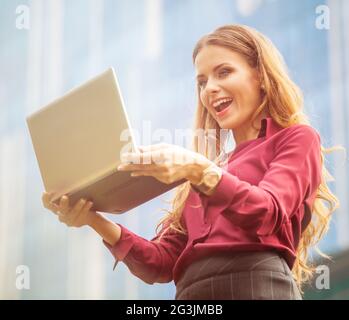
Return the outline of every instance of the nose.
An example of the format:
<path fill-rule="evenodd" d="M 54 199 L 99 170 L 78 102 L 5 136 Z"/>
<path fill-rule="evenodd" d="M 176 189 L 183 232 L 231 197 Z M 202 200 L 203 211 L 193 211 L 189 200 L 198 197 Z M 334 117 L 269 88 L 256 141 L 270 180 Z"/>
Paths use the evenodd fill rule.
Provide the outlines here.
<path fill-rule="evenodd" d="M 220 89 L 216 81 L 212 79 L 208 79 L 204 90 L 206 95 L 210 96 L 211 95 L 217 93 Z"/>

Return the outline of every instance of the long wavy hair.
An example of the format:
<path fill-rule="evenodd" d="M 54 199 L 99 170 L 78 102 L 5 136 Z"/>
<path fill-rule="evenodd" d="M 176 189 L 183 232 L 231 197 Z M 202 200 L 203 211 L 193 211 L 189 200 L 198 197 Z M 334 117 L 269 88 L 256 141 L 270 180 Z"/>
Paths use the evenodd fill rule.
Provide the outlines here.
<path fill-rule="evenodd" d="M 252 116 L 252 123 L 265 110 L 281 127 L 285 128 L 297 124 L 311 125 L 309 119 L 303 111 L 303 96 L 301 90 L 289 77 L 287 68 L 282 56 L 270 40 L 258 31 L 250 27 L 242 25 L 226 25 L 201 38 L 196 45 L 193 52 L 193 60 L 194 64 L 197 55 L 203 47 L 210 45 L 222 46 L 242 55 L 248 62 L 251 67 L 257 68 L 264 93 L 261 103 Z M 296 252 L 296 259 L 292 271 L 299 289 L 303 293 L 302 286 L 306 281 L 310 280 L 316 268 L 308 260 L 309 249 L 314 246 L 315 250 L 322 256 L 326 258 L 331 258 L 319 250 L 316 246 L 328 230 L 332 213 L 339 207 L 339 200 L 328 187 L 327 182 L 334 180 L 325 167 L 324 155 L 338 149 L 344 149 L 340 146 L 325 148 L 321 145 L 320 150 L 322 166 L 322 177 L 312 209 L 312 220 L 302 233 Z M 199 94 L 200 90 L 197 86 L 198 102 L 194 124 L 194 130 L 203 129 L 205 137 L 205 148 L 200 148 L 197 135 L 193 137 L 192 146 L 193 151 L 199 152 L 214 162 L 220 165 L 224 164 L 224 152 L 222 148 L 229 136 L 218 134 L 220 127 L 201 102 Z M 172 210 L 163 210 L 167 213 L 159 222 L 156 229 L 159 241 L 163 234 L 170 229 L 183 234 L 187 232 L 181 220 L 183 209 L 190 190 L 190 183 L 186 182 L 178 187 L 171 202 Z M 215 143 L 208 143 L 213 128 Z"/>

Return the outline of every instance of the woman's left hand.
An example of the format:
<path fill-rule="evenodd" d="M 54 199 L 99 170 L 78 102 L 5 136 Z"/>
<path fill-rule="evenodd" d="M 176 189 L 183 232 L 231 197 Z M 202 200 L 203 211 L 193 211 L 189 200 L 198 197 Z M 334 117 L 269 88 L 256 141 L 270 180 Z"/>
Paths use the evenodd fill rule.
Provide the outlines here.
<path fill-rule="evenodd" d="M 139 147 L 140 152 L 132 153 L 124 153 L 122 156 L 122 163 L 117 169 L 121 171 L 132 171 L 131 176 L 152 176 L 164 183 L 169 184 L 173 183 L 184 178 L 195 184 L 201 180 L 203 170 L 213 163 L 203 155 L 175 145 L 161 143 L 153 145 Z"/>

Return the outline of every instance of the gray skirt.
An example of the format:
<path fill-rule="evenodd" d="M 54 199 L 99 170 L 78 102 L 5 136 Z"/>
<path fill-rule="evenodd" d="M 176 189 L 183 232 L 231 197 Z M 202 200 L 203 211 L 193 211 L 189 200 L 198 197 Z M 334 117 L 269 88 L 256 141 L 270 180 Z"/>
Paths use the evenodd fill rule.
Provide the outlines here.
<path fill-rule="evenodd" d="M 186 270 L 176 285 L 176 300 L 302 300 L 302 297 L 294 279 L 292 273 L 285 260 L 275 252 L 240 252 L 232 254 L 228 253 L 216 255 L 201 259 L 192 263 Z"/>

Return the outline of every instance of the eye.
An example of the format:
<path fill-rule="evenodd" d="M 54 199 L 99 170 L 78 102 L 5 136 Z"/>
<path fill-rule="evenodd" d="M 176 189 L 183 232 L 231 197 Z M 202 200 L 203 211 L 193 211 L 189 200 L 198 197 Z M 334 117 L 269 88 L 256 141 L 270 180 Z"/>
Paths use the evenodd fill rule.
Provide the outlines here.
<path fill-rule="evenodd" d="M 199 81 L 198 82 L 198 87 L 202 90 L 205 86 L 207 82 L 208 81 L 201 80 Z"/>
<path fill-rule="evenodd" d="M 219 76 L 221 77 L 228 76 L 226 75 L 230 74 L 231 71 L 229 69 L 225 68 L 223 70 L 222 68 L 219 72 Z"/>

